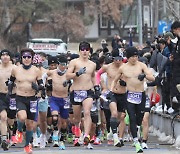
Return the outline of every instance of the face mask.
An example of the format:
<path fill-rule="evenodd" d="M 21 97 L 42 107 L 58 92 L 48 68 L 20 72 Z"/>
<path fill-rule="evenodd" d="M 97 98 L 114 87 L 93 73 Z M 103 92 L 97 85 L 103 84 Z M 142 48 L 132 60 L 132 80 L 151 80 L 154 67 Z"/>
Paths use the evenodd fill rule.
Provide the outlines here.
<path fill-rule="evenodd" d="M 22 64 L 23 68 L 27 70 L 31 68 L 32 64 L 28 65 L 26 65 Z"/>
<path fill-rule="evenodd" d="M 66 73 L 67 69 L 66 69 L 63 71 L 61 71 L 58 67 L 57 70 L 58 75 L 62 76 L 63 75 Z"/>

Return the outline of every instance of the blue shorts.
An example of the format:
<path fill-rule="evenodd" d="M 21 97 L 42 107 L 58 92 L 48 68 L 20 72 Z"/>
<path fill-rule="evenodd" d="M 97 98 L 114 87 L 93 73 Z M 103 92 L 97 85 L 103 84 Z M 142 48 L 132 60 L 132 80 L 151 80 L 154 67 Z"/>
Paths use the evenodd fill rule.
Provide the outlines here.
<path fill-rule="evenodd" d="M 41 112 L 47 112 L 48 106 L 48 99 L 44 99 L 43 101 L 43 99 L 39 99 L 38 104 L 38 111 Z"/>
<path fill-rule="evenodd" d="M 48 99 L 43 100 L 39 98 L 38 98 L 37 102 L 38 100 L 38 104 L 36 108 L 37 111 L 35 117 L 34 121 L 37 122 L 38 120 L 39 112 L 47 112 L 48 108 Z"/>
<path fill-rule="evenodd" d="M 51 96 L 49 102 L 50 100 L 50 105 L 51 113 L 54 111 L 58 111 L 58 112 L 61 117 L 61 118 L 66 119 L 70 116 L 69 115 L 68 109 L 64 109 L 64 103 L 65 105 L 64 101 L 65 102 L 63 98 L 59 98 L 57 97 Z"/>

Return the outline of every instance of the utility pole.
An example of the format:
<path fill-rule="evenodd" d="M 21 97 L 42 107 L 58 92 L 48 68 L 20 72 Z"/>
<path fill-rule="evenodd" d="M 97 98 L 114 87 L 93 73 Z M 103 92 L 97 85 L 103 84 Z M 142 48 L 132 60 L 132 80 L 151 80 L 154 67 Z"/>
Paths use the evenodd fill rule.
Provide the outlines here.
<path fill-rule="evenodd" d="M 139 26 L 138 24 L 139 32 L 139 45 L 141 46 L 143 43 L 143 39 L 142 41 L 143 36 L 142 31 L 142 0 L 138 0 L 138 22 Z"/>

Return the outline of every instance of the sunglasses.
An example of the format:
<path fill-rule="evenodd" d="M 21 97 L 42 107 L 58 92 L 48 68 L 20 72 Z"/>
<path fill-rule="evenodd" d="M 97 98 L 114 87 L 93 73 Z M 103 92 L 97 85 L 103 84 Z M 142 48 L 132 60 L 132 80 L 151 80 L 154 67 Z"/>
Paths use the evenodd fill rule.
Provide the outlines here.
<path fill-rule="evenodd" d="M 22 56 L 23 59 L 27 59 L 25 58 L 31 59 L 33 57 L 31 56 Z"/>
<path fill-rule="evenodd" d="M 84 50 L 88 51 L 91 49 L 86 47 L 81 47 L 80 50 L 82 51 L 86 51 Z"/>

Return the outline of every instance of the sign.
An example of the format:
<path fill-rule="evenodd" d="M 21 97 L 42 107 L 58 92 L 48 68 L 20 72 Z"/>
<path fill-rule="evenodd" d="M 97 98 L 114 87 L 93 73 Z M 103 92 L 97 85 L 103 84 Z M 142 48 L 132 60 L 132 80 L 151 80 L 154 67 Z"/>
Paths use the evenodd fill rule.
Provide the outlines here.
<path fill-rule="evenodd" d="M 170 22 L 168 23 L 165 21 L 162 20 L 158 22 L 158 34 L 163 34 L 167 32 L 168 31 L 170 31 L 171 27 L 172 22 L 171 24 Z"/>

